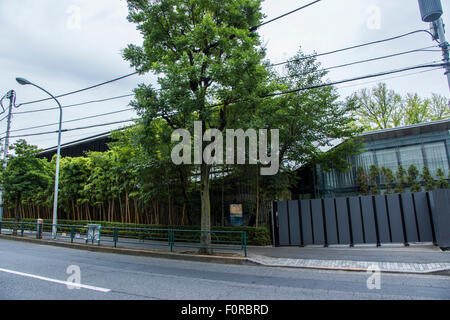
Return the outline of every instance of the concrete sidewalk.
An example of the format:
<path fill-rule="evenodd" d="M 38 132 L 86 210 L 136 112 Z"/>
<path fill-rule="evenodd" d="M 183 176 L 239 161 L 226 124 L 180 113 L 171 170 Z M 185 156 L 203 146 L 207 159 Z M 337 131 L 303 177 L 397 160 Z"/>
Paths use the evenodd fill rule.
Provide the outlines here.
<path fill-rule="evenodd" d="M 410 273 L 418 273 L 418 274 L 450 271 L 450 252 L 441 250 L 433 245 L 422 245 L 403 246 L 375 247 L 354 247 L 356 248 L 342 247 L 327 248 L 319 247 L 282 247 L 278 248 L 270 247 L 252 247 L 248 249 L 249 255 L 248 259 L 253 262 L 266 266 L 339 270 L 354 271 L 365 271 L 370 267 L 378 268 L 381 272 Z"/>

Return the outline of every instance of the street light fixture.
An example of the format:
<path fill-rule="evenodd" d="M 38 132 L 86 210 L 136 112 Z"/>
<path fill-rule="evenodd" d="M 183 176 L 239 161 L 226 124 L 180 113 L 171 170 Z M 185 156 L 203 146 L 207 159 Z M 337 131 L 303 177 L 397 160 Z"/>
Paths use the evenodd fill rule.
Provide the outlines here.
<path fill-rule="evenodd" d="M 57 220 L 58 198 L 59 178 L 60 156 L 61 142 L 62 120 L 62 107 L 58 100 L 50 93 L 46 90 L 35 84 L 23 78 L 16 78 L 17 82 L 22 85 L 31 85 L 47 93 L 50 97 L 56 101 L 59 107 L 60 111 L 59 129 L 58 134 L 57 160 L 56 161 L 55 185 L 54 193 L 55 191 L 54 200 L 53 214 L 52 235 L 53 239 L 56 239 L 57 231 Z"/>

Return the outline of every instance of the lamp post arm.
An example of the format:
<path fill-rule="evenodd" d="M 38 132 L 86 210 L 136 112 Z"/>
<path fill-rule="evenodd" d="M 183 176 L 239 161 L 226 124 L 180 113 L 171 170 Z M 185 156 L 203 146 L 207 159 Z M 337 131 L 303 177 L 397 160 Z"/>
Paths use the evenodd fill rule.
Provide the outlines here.
<path fill-rule="evenodd" d="M 52 237 L 55 239 L 57 235 L 57 220 L 58 200 L 59 182 L 60 160 L 61 141 L 62 121 L 62 107 L 60 103 L 55 96 L 54 96 L 49 92 L 43 88 L 37 85 L 30 82 L 31 85 L 47 93 L 50 97 L 56 101 L 59 107 L 60 111 L 59 123 L 58 140 L 57 154 L 56 167 L 55 178 L 54 199 L 53 214 L 53 218 Z"/>

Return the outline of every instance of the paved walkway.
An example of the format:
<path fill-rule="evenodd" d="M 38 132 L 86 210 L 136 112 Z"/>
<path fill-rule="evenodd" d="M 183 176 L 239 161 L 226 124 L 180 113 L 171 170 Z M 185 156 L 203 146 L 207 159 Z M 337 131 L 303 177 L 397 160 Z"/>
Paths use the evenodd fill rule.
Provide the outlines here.
<path fill-rule="evenodd" d="M 255 247 L 249 248 L 249 260 L 265 266 L 303 268 L 328 269 L 355 271 L 366 271 L 370 268 L 384 272 L 421 273 L 428 273 L 446 271 L 450 271 L 450 252 L 441 250 L 433 245 L 415 245 L 407 247 L 402 246 L 388 247 L 326 248 L 312 247 L 299 248 L 299 247 L 276 248 L 270 247 Z"/>

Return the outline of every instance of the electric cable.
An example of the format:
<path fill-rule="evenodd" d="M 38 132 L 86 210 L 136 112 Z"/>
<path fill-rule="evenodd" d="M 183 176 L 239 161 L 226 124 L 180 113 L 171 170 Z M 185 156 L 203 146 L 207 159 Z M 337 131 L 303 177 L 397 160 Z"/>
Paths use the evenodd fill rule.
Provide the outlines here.
<path fill-rule="evenodd" d="M 108 84 L 127 78 L 132 76 L 138 74 L 138 72 L 134 72 L 111 80 L 110 80 L 85 88 L 73 91 L 68 93 L 62 94 L 56 96 L 54 97 L 59 98 L 78 93 L 82 92 Z M 23 103 L 16 105 L 16 107 L 19 107 L 25 105 L 32 104 L 40 102 L 52 100 L 52 98 L 44 98 L 46 99 L 42 99 Z"/>
<path fill-rule="evenodd" d="M 373 78 L 391 74 L 394 74 L 411 70 L 414 70 L 422 68 L 430 68 L 445 67 L 447 64 L 439 63 L 441 64 L 433 63 L 428 64 L 424 64 L 405 68 L 388 71 L 347 79 L 306 87 L 298 88 L 286 91 L 269 94 L 261 96 L 259 98 L 267 98 L 290 94 L 305 91 L 326 87 L 333 86 L 339 84 L 362 80 L 365 79 Z M 113 122 L 81 127 L 62 130 L 62 132 L 66 132 L 104 126 L 135 121 L 139 120 L 137 117 L 136 119 L 132 119 Z M 44 135 L 49 134 L 58 133 L 58 131 L 52 131 L 48 132 L 39 133 L 9 137 L 12 138 L 16 138 L 34 136 Z M 207 106 L 210 108 L 223 105 L 223 103 L 218 103 L 218 104 Z M 242 101 L 233 101 L 233 103 L 240 102 Z"/>
<path fill-rule="evenodd" d="M 278 66 L 293 62 L 295 62 L 311 58 L 323 56 L 337 53 L 367 46 L 381 43 L 395 40 L 414 34 L 422 32 L 429 33 L 427 34 L 433 35 L 427 30 L 417 30 L 397 36 L 384 39 L 365 43 L 340 49 L 335 50 L 322 53 L 318 53 L 297 59 L 288 60 L 283 62 L 273 64 L 269 65 L 273 67 Z"/>
<path fill-rule="evenodd" d="M 123 95 L 114 97 L 88 101 L 80 103 L 63 106 L 62 107 L 63 109 L 68 108 L 85 105 L 90 104 L 103 102 L 115 100 L 123 98 L 128 97 L 134 96 L 134 94 L 125 94 L 127 95 Z M 13 114 L 15 115 L 33 113 L 48 111 L 55 110 L 59 110 L 59 107 L 53 107 L 51 108 L 40 109 L 18 112 L 14 112 Z"/>
<path fill-rule="evenodd" d="M 292 14 L 297 12 L 308 7 L 313 5 L 321 1 L 322 0 L 317 0 L 310 3 L 295 9 L 291 11 L 281 15 L 268 21 L 262 23 L 256 26 L 254 26 L 251 28 L 250 29 L 251 32 L 255 31 L 261 27 L 268 24 L 278 20 Z"/>
<path fill-rule="evenodd" d="M 128 111 L 134 110 L 134 108 L 126 108 L 128 109 L 124 109 L 116 111 L 89 116 L 84 117 L 65 121 L 61 122 L 63 123 L 70 123 L 85 120 L 104 116 L 121 113 Z M 12 130 L 9 132 L 18 132 L 23 131 L 36 129 L 55 125 L 59 125 L 59 122 L 57 123 L 48 124 L 18 129 Z"/>

